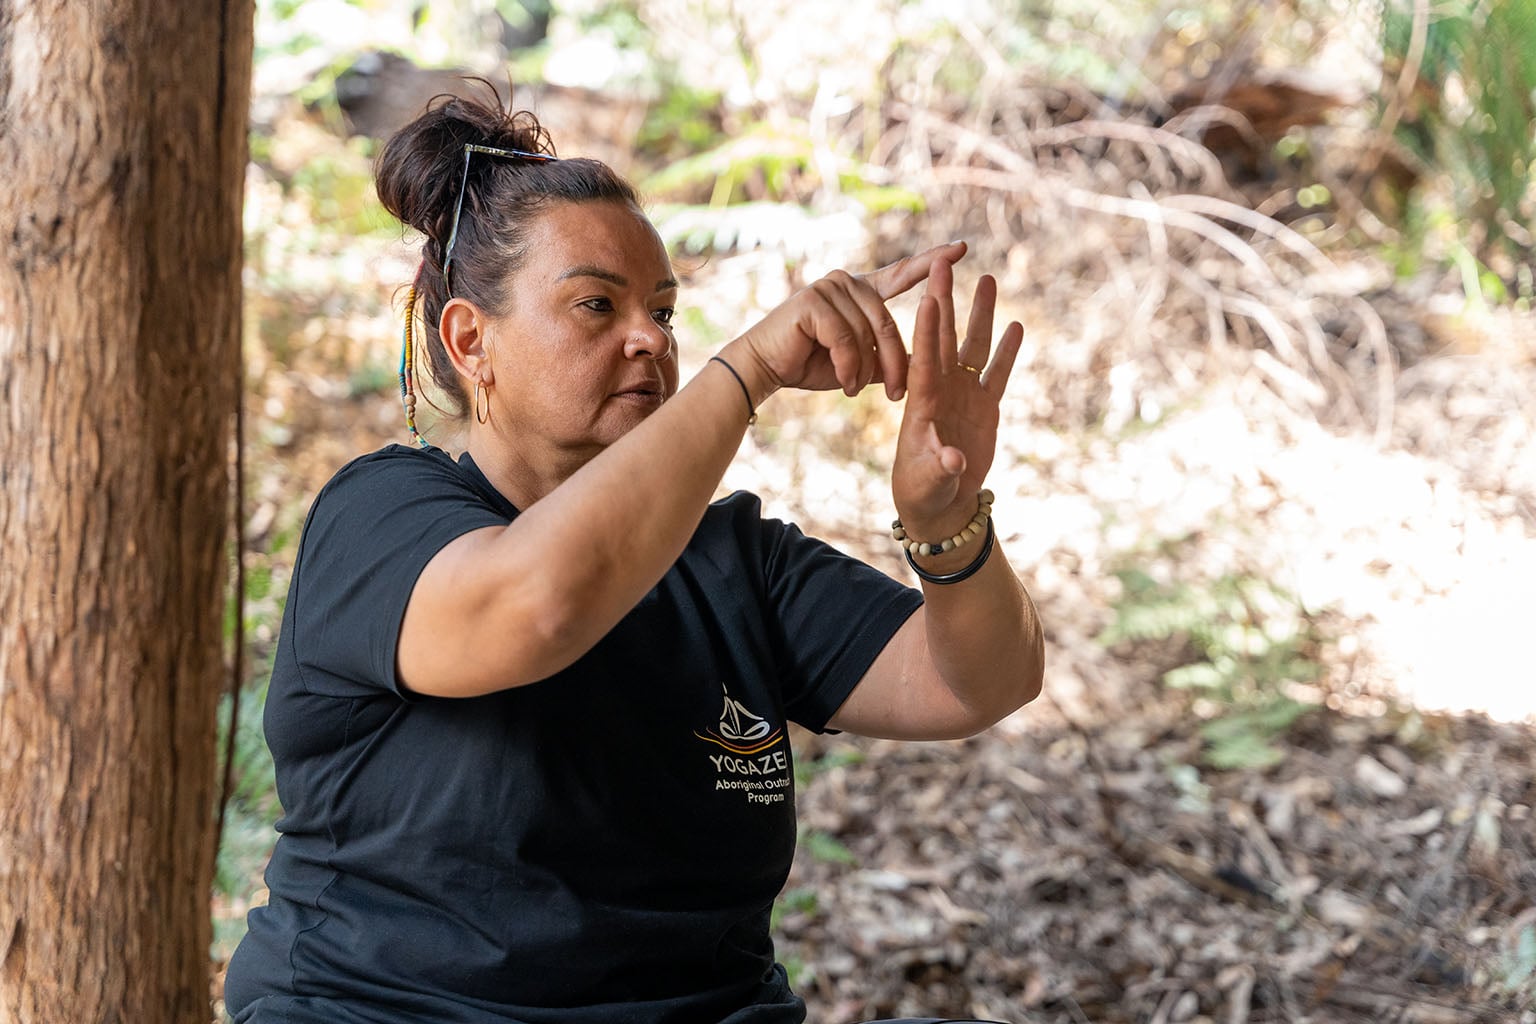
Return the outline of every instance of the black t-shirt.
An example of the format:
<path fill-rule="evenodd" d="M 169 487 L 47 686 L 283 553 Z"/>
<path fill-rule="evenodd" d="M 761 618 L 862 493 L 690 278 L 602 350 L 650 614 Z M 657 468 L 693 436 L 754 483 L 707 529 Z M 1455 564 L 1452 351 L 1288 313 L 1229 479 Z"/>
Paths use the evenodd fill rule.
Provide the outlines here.
<path fill-rule="evenodd" d="M 284 812 L 268 873 L 269 904 L 255 910 L 228 972 L 225 1002 L 238 1022 L 375 1022 L 781 1024 L 803 1020 L 804 1008 L 774 961 L 768 923 L 771 904 L 787 876 L 796 838 L 788 721 L 821 730 L 895 631 L 921 603 L 920 594 L 780 522 L 761 517 L 758 499 L 742 492 L 711 505 L 681 558 L 632 612 L 573 666 L 540 682 L 460 701 L 403 692 L 395 672 L 396 641 L 407 599 L 421 570 L 446 543 L 473 529 L 508 523 L 518 514 L 468 459 L 396 445 L 349 463 L 317 497 L 301 539 L 267 701 L 265 724 Z"/>

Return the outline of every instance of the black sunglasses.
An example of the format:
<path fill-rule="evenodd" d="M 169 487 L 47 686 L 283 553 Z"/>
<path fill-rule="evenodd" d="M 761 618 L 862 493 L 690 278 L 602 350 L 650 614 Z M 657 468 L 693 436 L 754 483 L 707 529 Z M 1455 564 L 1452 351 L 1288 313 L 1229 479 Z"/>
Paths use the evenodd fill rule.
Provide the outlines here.
<path fill-rule="evenodd" d="M 540 162 L 552 162 L 557 158 L 548 154 L 498 148 L 475 144 L 465 144 L 464 149 L 463 171 L 449 238 L 444 252 L 443 272 L 447 297 L 452 299 L 451 266 L 466 189 L 471 157 L 476 153 L 508 159 L 522 159 Z"/>

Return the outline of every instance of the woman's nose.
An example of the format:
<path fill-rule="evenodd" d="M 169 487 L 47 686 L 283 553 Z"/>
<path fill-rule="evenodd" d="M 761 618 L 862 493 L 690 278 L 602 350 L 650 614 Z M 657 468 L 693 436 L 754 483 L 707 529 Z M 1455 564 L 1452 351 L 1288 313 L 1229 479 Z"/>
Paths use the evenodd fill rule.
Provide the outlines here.
<path fill-rule="evenodd" d="M 625 346 L 625 356 L 632 359 L 647 357 L 660 361 L 671 355 L 675 344 L 671 327 L 658 321 L 647 315 L 642 323 L 637 323 L 629 333 Z"/>

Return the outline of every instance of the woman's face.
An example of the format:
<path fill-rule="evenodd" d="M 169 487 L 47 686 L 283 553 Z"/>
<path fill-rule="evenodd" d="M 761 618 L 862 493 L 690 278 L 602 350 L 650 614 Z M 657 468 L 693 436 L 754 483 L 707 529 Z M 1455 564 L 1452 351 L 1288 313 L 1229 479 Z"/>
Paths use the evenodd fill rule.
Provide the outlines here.
<path fill-rule="evenodd" d="M 558 204 L 539 216 L 527 230 L 528 256 L 508 284 L 509 313 L 489 320 L 487 342 L 494 378 L 490 392 L 490 428 L 531 457 L 535 446 L 557 457 L 589 458 L 633 428 L 677 391 L 679 366 L 670 324 L 678 292 L 668 256 L 657 232 L 640 212 L 626 203 L 598 201 Z"/>

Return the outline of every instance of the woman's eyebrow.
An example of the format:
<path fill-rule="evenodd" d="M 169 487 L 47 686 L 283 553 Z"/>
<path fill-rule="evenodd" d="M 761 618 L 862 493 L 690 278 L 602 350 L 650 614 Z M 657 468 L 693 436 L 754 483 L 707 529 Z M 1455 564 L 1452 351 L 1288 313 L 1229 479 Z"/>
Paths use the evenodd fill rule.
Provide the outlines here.
<path fill-rule="evenodd" d="M 628 287 L 629 281 L 624 276 L 595 265 L 578 265 L 569 268 L 559 274 L 555 280 L 560 281 L 576 277 L 592 277 L 622 287 Z M 654 291 L 659 292 L 680 287 L 675 279 L 668 278 L 657 283 Z"/>

